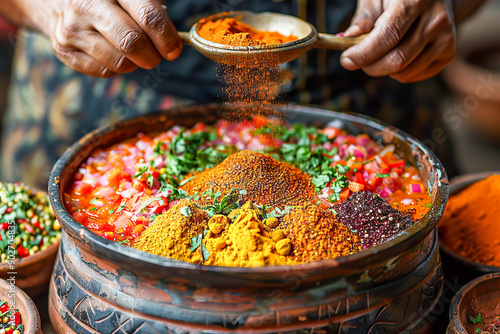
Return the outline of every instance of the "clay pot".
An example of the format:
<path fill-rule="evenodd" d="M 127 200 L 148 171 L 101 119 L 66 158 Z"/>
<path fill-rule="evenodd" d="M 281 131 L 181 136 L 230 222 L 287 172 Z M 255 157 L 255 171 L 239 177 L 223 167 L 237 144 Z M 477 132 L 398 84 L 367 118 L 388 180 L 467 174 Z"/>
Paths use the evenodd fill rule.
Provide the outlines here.
<path fill-rule="evenodd" d="M 497 319 L 500 314 L 500 273 L 495 273 L 482 276 L 472 281 L 463 287 L 455 296 L 451 304 L 450 311 L 450 322 L 447 330 L 447 334 L 460 334 L 475 333 L 476 327 L 482 327 L 479 325 L 474 325 L 470 320 L 469 316 L 476 318 L 480 313 L 482 319 L 486 324 L 490 323 L 493 319 Z"/>
<path fill-rule="evenodd" d="M 162 113 L 138 117 L 96 130 L 84 137 L 67 150 L 54 166 L 49 183 L 49 197 L 64 231 L 50 286 L 49 301 L 50 318 L 58 333 L 74 332 L 181 333 L 209 332 L 214 333 L 244 332 L 265 333 L 294 331 L 358 333 L 372 331 L 422 333 L 431 328 L 425 317 L 431 313 L 441 294 L 443 279 L 435 227 L 444 210 L 448 194 L 448 180 L 442 165 L 431 151 L 407 134 L 367 117 L 302 106 L 276 107 L 274 111 L 283 114 L 288 121 L 320 126 L 332 122 L 351 133 L 365 132 L 381 143 L 394 143 L 397 153 L 419 169 L 431 189 L 432 207 L 422 220 L 396 238 L 375 247 L 344 257 L 291 266 L 275 266 L 249 268 L 200 266 L 145 253 L 105 239 L 94 234 L 74 220 L 63 205 L 62 194 L 71 185 L 73 174 L 94 148 L 120 142 L 142 131 L 164 131 L 176 123 L 190 128 L 197 122 L 214 123 L 219 117 L 220 105 L 186 107 Z"/>
<path fill-rule="evenodd" d="M 16 286 L 24 290 L 30 297 L 34 298 L 47 290 L 57 252 L 59 247 L 59 241 L 58 241 L 46 249 L 38 252 L 33 255 L 16 260 L 14 266 L 14 270 L 16 273 Z M 8 263 L 0 263 L 0 278 L 5 279 L 9 278 L 11 270 Z"/>
<path fill-rule="evenodd" d="M 17 278 L 16 276 L 15 295 L 15 308 L 19 309 L 21 315 L 22 321 L 25 327 L 24 334 L 42 334 L 41 328 L 41 324 L 39 314 L 37 309 L 33 301 L 29 298 L 27 294 L 17 286 Z M 10 295 L 11 288 L 11 284 L 7 281 L 3 279 L 0 279 L 0 300 L 7 300 L 12 305 L 12 298 Z"/>
<path fill-rule="evenodd" d="M 443 266 L 446 278 L 457 286 L 462 286 L 472 280 L 485 274 L 490 273 L 499 272 L 500 268 L 475 262 L 449 249 L 444 242 L 440 240 L 440 248 L 443 261 Z M 450 186 L 450 196 L 455 195 L 469 186 L 476 182 L 484 179 L 493 174 L 500 174 L 500 172 L 483 172 L 481 173 L 469 174 L 457 177 L 452 180 Z"/>

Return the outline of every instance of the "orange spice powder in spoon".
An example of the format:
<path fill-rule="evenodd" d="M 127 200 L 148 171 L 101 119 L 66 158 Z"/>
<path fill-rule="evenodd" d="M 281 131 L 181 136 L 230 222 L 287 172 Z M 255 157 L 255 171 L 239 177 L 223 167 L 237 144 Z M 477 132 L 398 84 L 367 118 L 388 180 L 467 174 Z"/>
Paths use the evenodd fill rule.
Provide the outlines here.
<path fill-rule="evenodd" d="M 279 44 L 297 40 L 297 37 L 292 35 L 288 36 L 284 36 L 278 32 L 262 31 L 253 29 L 252 27 L 233 18 L 224 18 L 213 21 L 202 19 L 199 24 L 198 33 L 201 37 L 215 43 L 233 46 L 255 46 L 273 44 Z"/>

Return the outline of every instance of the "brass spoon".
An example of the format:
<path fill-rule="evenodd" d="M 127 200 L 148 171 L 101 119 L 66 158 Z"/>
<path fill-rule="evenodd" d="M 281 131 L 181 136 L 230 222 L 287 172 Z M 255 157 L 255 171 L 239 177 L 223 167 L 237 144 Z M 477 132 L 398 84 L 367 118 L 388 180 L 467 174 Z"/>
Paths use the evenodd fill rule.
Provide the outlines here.
<path fill-rule="evenodd" d="M 354 37 L 342 37 L 330 34 L 318 33 L 314 26 L 303 20 L 293 16 L 271 12 L 257 13 L 249 11 L 232 11 L 218 14 L 208 17 L 207 20 L 214 20 L 228 18 L 234 18 L 250 26 L 256 30 L 278 32 L 285 36 L 293 35 L 299 38 L 297 40 L 285 43 L 250 47 L 225 45 L 212 42 L 200 37 L 197 31 L 199 22 L 193 25 L 189 32 L 178 32 L 183 44 L 193 46 L 205 56 L 217 62 L 229 64 L 237 64 L 250 67 L 264 65 L 268 66 L 279 65 L 293 60 L 313 48 L 343 50 L 359 43 L 365 38 L 367 34 Z"/>

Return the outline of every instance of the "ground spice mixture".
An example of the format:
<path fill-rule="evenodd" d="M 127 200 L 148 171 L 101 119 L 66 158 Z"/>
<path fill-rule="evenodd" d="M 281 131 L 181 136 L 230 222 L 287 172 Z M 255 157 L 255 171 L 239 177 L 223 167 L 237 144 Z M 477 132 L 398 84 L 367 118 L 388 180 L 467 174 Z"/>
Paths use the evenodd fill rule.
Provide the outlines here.
<path fill-rule="evenodd" d="M 338 214 L 336 216 L 339 221 L 349 227 L 358 238 L 363 250 L 373 246 L 379 245 L 407 228 L 412 226 L 413 220 L 408 216 L 393 208 L 382 198 L 378 195 L 365 191 L 359 191 L 354 193 L 341 203 L 334 206 L 333 209 Z"/>
<path fill-rule="evenodd" d="M 485 179 L 475 183 L 449 199 L 443 216 L 439 224 L 440 241 L 453 251 L 476 262 L 482 263 L 488 265 L 500 267 L 500 175 L 493 175 Z"/>
<path fill-rule="evenodd" d="M 283 222 L 280 227 L 291 241 L 292 249 L 292 256 L 297 263 L 304 263 L 324 259 L 332 259 L 341 256 L 346 256 L 359 250 L 357 237 L 344 225 L 338 222 L 335 216 L 332 212 L 325 210 L 314 204 L 303 204 L 291 210 L 291 212 L 283 217 Z"/>
<path fill-rule="evenodd" d="M 192 201 L 186 199 L 182 199 L 173 207 L 166 212 L 156 217 L 152 224 L 142 233 L 138 241 L 134 244 L 134 248 L 157 255 L 198 264 L 201 263 L 201 253 L 190 251 L 191 240 L 204 232 L 207 227 L 210 218 L 206 212 L 202 210 Z"/>
<path fill-rule="evenodd" d="M 211 189 L 220 191 L 222 195 L 226 195 L 233 189 L 246 192 L 242 196 L 243 201 L 250 200 L 260 205 L 279 207 L 294 206 L 306 202 L 317 200 L 317 195 L 310 181 L 310 177 L 299 169 L 278 161 L 266 154 L 245 150 L 231 155 L 214 168 L 200 173 L 182 188 L 191 196 L 197 194 L 202 194 Z"/>
<path fill-rule="evenodd" d="M 298 38 L 294 36 L 285 36 L 277 32 L 261 31 L 253 29 L 252 27 L 233 18 L 226 18 L 213 21 L 204 19 L 200 20 L 199 27 L 197 31 L 200 37 L 216 43 L 234 46 L 257 46 L 269 44 L 280 44 L 295 40 Z"/>
<path fill-rule="evenodd" d="M 291 252 L 290 241 L 286 238 L 282 238 L 278 240 L 273 240 L 272 234 L 267 231 L 264 225 L 259 218 L 259 211 L 252 202 L 247 202 L 243 207 L 239 209 L 232 224 L 221 217 L 217 218 L 218 223 L 211 224 L 209 221 L 210 231 L 202 241 L 210 255 L 205 263 L 203 264 L 221 266 L 258 267 L 268 265 L 277 265 L 294 264 L 294 258 L 287 256 Z M 215 215 L 210 221 L 217 217 Z"/>

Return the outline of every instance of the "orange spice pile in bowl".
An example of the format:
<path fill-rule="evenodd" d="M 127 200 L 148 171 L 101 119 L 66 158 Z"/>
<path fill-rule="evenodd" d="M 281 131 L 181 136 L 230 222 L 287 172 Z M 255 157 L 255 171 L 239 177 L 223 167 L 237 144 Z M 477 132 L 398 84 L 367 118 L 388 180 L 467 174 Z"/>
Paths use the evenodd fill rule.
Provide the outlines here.
<path fill-rule="evenodd" d="M 441 243 L 443 244 L 453 252 L 470 260 L 479 263 L 490 266 L 500 267 L 500 175 L 492 175 L 482 180 L 478 181 L 456 194 L 450 197 L 448 202 L 442 219 L 439 224 L 439 231 Z"/>
<path fill-rule="evenodd" d="M 288 36 L 285 36 L 278 32 L 263 31 L 257 30 L 246 24 L 233 18 L 225 18 L 212 21 L 213 20 L 202 19 L 199 24 L 199 27 L 197 31 L 200 37 L 215 43 L 233 46 L 256 46 L 276 44 L 280 44 L 292 41 L 297 40 L 297 37 L 292 35 Z"/>

